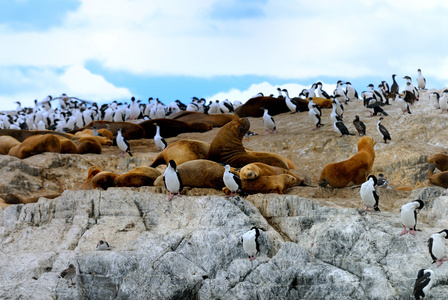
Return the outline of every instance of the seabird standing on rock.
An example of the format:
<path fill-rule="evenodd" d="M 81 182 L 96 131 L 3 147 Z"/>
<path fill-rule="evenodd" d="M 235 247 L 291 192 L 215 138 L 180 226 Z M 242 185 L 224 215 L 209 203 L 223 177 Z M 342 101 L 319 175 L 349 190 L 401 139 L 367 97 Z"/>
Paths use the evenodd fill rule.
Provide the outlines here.
<path fill-rule="evenodd" d="M 312 109 L 313 105 L 317 105 L 315 107 L 318 111 L 320 118 L 322 115 L 322 110 L 320 106 L 314 103 L 313 98 L 314 97 L 309 97 L 308 102 L 308 110 Z"/>
<path fill-rule="evenodd" d="M 391 140 L 391 138 L 390 134 L 386 128 L 381 123 L 381 122 L 383 119 L 383 117 L 380 117 L 377 124 L 377 129 L 379 133 L 382 137 L 385 143 L 387 143 L 387 140 Z"/>
<path fill-rule="evenodd" d="M 336 120 L 334 123 L 334 128 L 340 135 L 341 133 L 341 137 L 345 135 L 355 135 L 352 133 L 350 133 L 348 129 L 343 122 L 341 117 L 338 115 L 336 115 Z"/>
<path fill-rule="evenodd" d="M 429 95 L 430 101 L 435 109 L 439 109 L 439 100 L 440 96 L 439 93 L 435 92 L 434 92 Z"/>
<path fill-rule="evenodd" d="M 396 81 L 395 79 L 396 75 L 397 74 L 394 74 L 392 75 L 393 83 L 390 89 L 390 92 L 399 93 L 399 86 Z"/>
<path fill-rule="evenodd" d="M 409 91 L 415 95 L 417 102 L 419 99 L 419 92 L 417 88 L 412 84 L 412 80 L 411 77 L 407 76 L 406 76 L 402 78 L 407 80 L 407 81 L 406 85 L 405 90 Z"/>
<path fill-rule="evenodd" d="M 340 100 L 338 99 L 339 95 L 336 95 L 333 97 L 330 98 L 335 101 L 336 105 L 336 111 L 338 115 L 342 118 L 343 118 L 344 110 L 344 106 Z"/>
<path fill-rule="evenodd" d="M 137 119 L 140 113 L 140 109 L 138 105 L 139 104 L 135 102 L 135 97 L 132 97 L 131 99 L 131 103 L 129 108 L 130 112 L 129 117 L 130 120 Z"/>
<path fill-rule="evenodd" d="M 340 117 L 337 112 L 337 108 L 336 107 L 337 105 L 335 100 L 333 98 L 332 103 L 332 111 L 330 115 L 330 118 L 332 122 L 337 122 L 336 116 Z"/>
<path fill-rule="evenodd" d="M 66 279 L 66 280 L 70 280 L 73 287 L 76 284 L 72 281 L 76 274 L 76 270 L 73 264 L 70 264 L 69 267 L 61 272 L 60 277 Z"/>
<path fill-rule="evenodd" d="M 359 118 L 359 116 L 355 116 L 355 120 L 353 122 L 354 125 L 359 134 L 359 136 L 364 136 L 366 133 L 366 126 Z"/>
<path fill-rule="evenodd" d="M 260 235 L 259 229 L 256 227 L 252 227 L 251 230 L 245 233 L 242 238 L 243 246 L 243 248 L 246 253 L 249 257 L 250 261 L 254 260 L 255 259 L 255 255 L 259 252 L 259 244 L 258 239 Z"/>
<path fill-rule="evenodd" d="M 282 95 L 282 91 L 280 87 L 278 87 L 277 89 L 279 96 L 278 94 L 278 98 L 284 98 L 283 93 Z"/>
<path fill-rule="evenodd" d="M 418 79 L 417 77 L 418 88 L 422 90 L 425 90 L 426 83 L 426 79 L 422 76 L 421 69 L 418 69 Z"/>
<path fill-rule="evenodd" d="M 222 114 L 230 113 L 234 112 L 234 108 L 232 103 L 227 99 L 225 100 L 220 102 L 219 105 L 220 110 Z"/>
<path fill-rule="evenodd" d="M 368 176 L 368 180 L 361 185 L 360 192 L 361 197 L 367 208 L 363 211 L 370 211 L 370 208 L 372 208 L 376 211 L 380 211 L 378 204 L 379 200 L 379 196 L 376 191 L 375 186 L 377 182 L 377 178 L 373 175 Z"/>
<path fill-rule="evenodd" d="M 127 151 L 127 153 L 132 157 L 133 156 L 130 150 L 130 146 L 129 143 L 126 138 L 123 137 L 121 132 L 121 128 L 119 128 L 117 132 L 116 142 L 118 147 L 122 150 L 122 153 L 118 156 L 120 157 L 125 155 Z"/>
<path fill-rule="evenodd" d="M 323 84 L 321 83 L 323 82 L 317 82 L 316 85 L 317 89 L 317 93 L 318 97 L 329 99 L 330 99 L 330 97 L 328 93 L 322 89 Z"/>
<path fill-rule="evenodd" d="M 409 232 L 410 234 L 415 236 L 415 233 L 417 221 L 417 209 L 420 210 L 424 207 L 424 204 L 422 200 L 415 200 L 406 204 L 401 207 L 400 215 L 401 223 L 403 224 L 404 228 L 403 232 L 399 235 L 403 235 Z M 411 231 L 407 231 L 407 228 L 411 229 L 409 230 Z"/>
<path fill-rule="evenodd" d="M 336 89 L 334 91 L 334 97 L 336 97 L 340 100 L 338 101 L 343 101 L 347 104 L 348 99 L 345 91 L 343 90 L 342 85 L 346 83 L 340 80 L 337 83 Z"/>
<path fill-rule="evenodd" d="M 275 135 L 276 131 L 276 125 L 274 120 L 273 117 L 268 114 L 268 109 L 264 107 L 265 108 L 261 108 L 264 110 L 263 119 L 263 123 L 266 129 L 268 135 L 269 135 L 271 130 Z"/>
<path fill-rule="evenodd" d="M 283 92 L 285 92 L 285 102 L 287 106 L 292 113 L 296 113 L 298 111 L 298 107 L 297 102 L 289 97 L 289 93 L 288 93 L 287 89 L 282 89 Z"/>
<path fill-rule="evenodd" d="M 401 98 L 399 94 L 397 93 L 394 100 L 400 108 L 402 112 L 402 114 L 406 114 L 406 111 L 409 114 L 411 114 L 410 107 L 408 103 L 402 98 Z"/>
<path fill-rule="evenodd" d="M 421 296 L 422 297 L 421 299 L 425 300 L 425 297 L 431 288 L 435 280 L 435 276 L 433 271 L 429 269 L 422 269 L 418 271 L 417 278 L 414 285 L 414 287 L 413 294 L 416 300 L 419 300 Z"/>
<path fill-rule="evenodd" d="M 230 193 L 230 196 L 236 196 L 239 189 L 241 189 L 241 181 L 239 176 L 231 172 L 230 171 L 230 166 L 231 165 L 227 164 L 225 166 L 225 170 L 223 175 L 223 179 L 225 186 L 229 189 Z"/>
<path fill-rule="evenodd" d="M 441 97 L 439 99 L 438 103 L 442 113 L 447 112 L 448 110 L 448 90 L 444 90 Z"/>
<path fill-rule="evenodd" d="M 102 240 L 101 240 L 97 243 L 96 248 L 96 250 L 100 250 L 101 251 L 106 250 L 110 250 L 110 247 L 108 243 Z"/>
<path fill-rule="evenodd" d="M 317 108 L 317 104 L 313 104 L 310 110 L 309 111 L 309 118 L 311 122 L 315 125 L 315 128 L 312 130 L 315 130 L 324 125 L 325 124 L 321 124 L 321 118 L 319 112 L 319 111 Z"/>
<path fill-rule="evenodd" d="M 358 94 L 356 90 L 351 84 L 350 82 L 346 82 L 346 93 L 345 93 L 348 100 L 348 101 L 353 100 L 358 100 Z"/>
<path fill-rule="evenodd" d="M 180 175 L 177 170 L 176 168 L 176 164 L 174 160 L 170 160 L 166 170 L 165 171 L 163 175 L 163 178 L 166 189 L 170 192 L 170 195 L 168 201 L 171 201 L 175 194 L 180 197 L 181 196 L 180 192 L 183 188 L 183 184 Z"/>
<path fill-rule="evenodd" d="M 386 104 L 373 98 L 369 98 L 367 99 L 366 100 L 367 104 L 366 107 L 369 111 L 370 112 L 370 116 L 375 116 L 379 113 L 385 116 L 389 115 L 380 107 L 385 105 Z"/>
<path fill-rule="evenodd" d="M 154 124 L 156 127 L 156 133 L 154 137 L 154 141 L 156 146 L 159 151 L 163 151 L 167 146 L 167 142 L 165 141 L 163 137 L 161 137 L 160 132 L 160 128 L 158 124 L 154 123 Z"/>
<path fill-rule="evenodd" d="M 448 239 L 448 230 L 446 229 L 432 235 L 431 236 L 428 241 L 428 246 L 429 252 L 433 260 L 432 264 L 433 263 L 438 262 L 437 264 L 437 268 L 441 266 L 443 261 L 448 260 L 444 257 L 445 249 L 445 243 L 444 239 Z"/>

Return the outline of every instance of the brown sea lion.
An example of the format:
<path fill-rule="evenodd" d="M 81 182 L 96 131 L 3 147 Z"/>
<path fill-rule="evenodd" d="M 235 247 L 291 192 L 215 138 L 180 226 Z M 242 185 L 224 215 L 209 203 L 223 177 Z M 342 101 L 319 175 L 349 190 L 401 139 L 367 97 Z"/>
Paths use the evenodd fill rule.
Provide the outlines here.
<path fill-rule="evenodd" d="M 280 159 L 275 155 L 271 155 L 269 154 L 256 156 L 247 152 L 243 147 L 242 140 L 245 134 L 250 129 L 250 124 L 249 120 L 245 118 L 241 118 L 230 122 L 221 128 L 211 143 L 207 159 L 215 161 L 219 163 L 228 164 L 233 167 L 238 168 L 245 166 L 247 164 L 255 162 L 261 162 L 270 165 L 288 169 L 288 167 L 284 160 Z"/>
<path fill-rule="evenodd" d="M 145 130 L 145 138 L 149 139 L 153 139 L 156 132 L 156 127 L 154 123 L 158 124 L 160 128 L 160 135 L 164 138 L 175 137 L 182 133 L 191 132 L 205 132 L 211 130 L 213 126 L 211 124 L 203 122 L 193 123 L 187 123 L 179 120 L 160 118 L 161 119 L 156 119 L 144 121 L 138 124 Z"/>
<path fill-rule="evenodd" d="M 18 157 L 18 158 L 22 159 L 38 154 L 46 152 L 55 152 L 60 153 L 61 147 L 60 141 L 55 135 L 51 134 L 46 134 L 44 135 L 36 135 L 30 136 L 23 141 L 22 143 L 15 146 L 10 149 L 9 155 Z"/>
<path fill-rule="evenodd" d="M 14 138 L 14 137 L 5 135 L 6 136 L 0 136 L 0 154 L 3 154 L 7 155 L 12 147 L 13 147 L 20 144 L 20 143 L 21 142 Z"/>
<path fill-rule="evenodd" d="M 283 174 L 288 174 L 294 176 L 297 180 L 298 185 L 304 184 L 301 178 L 290 171 L 286 169 L 272 166 L 262 163 L 251 163 L 244 166 L 239 172 L 241 180 L 253 180 L 261 176 L 267 176 Z"/>
<path fill-rule="evenodd" d="M 115 178 L 114 182 L 116 187 L 131 187 L 150 186 L 154 185 L 154 182 L 161 173 L 160 171 L 152 167 L 140 166 L 130 171 Z"/>
<path fill-rule="evenodd" d="M 376 143 L 374 139 L 365 135 L 364 137 L 360 138 L 357 145 L 358 151 L 355 155 L 347 160 L 340 162 L 326 165 L 322 171 L 320 177 L 319 185 L 324 187 L 328 184 L 335 188 L 339 188 L 344 187 L 350 184 L 361 184 L 365 182 L 367 176 L 371 171 L 375 157 L 374 147 Z"/>
<path fill-rule="evenodd" d="M 246 152 L 251 155 L 256 156 L 272 156 L 276 157 L 280 159 L 287 165 L 289 169 L 295 169 L 295 166 L 293 162 L 289 159 L 281 155 L 276 153 L 264 152 L 256 152 L 245 148 Z"/>
<path fill-rule="evenodd" d="M 260 193 L 266 194 L 269 193 L 274 193 L 283 194 L 289 188 L 297 184 L 297 179 L 293 175 L 287 174 L 278 174 L 280 175 L 260 176 L 256 179 L 250 180 L 241 180 L 242 184 L 242 188 L 243 192 L 251 194 Z"/>
<path fill-rule="evenodd" d="M 204 159 L 206 158 L 210 148 L 210 144 L 205 142 L 193 140 L 179 140 L 167 146 L 154 160 L 149 167 L 156 167 L 162 164 L 166 164 L 167 165 L 170 160 L 174 160 L 177 166 L 183 163 L 191 160 Z"/>
<path fill-rule="evenodd" d="M 448 171 L 441 172 L 436 174 L 434 174 L 434 171 L 436 167 L 434 164 L 430 164 L 429 168 L 428 169 L 428 179 L 430 184 L 446 188 L 448 188 Z"/>
<path fill-rule="evenodd" d="M 85 136 L 75 140 L 77 148 L 77 153 L 80 154 L 92 153 L 97 154 L 101 154 L 102 152 L 102 148 L 101 144 L 95 137 L 91 136 Z"/>
<path fill-rule="evenodd" d="M 247 102 L 240 106 L 235 110 L 235 114 L 241 118 L 246 117 L 262 117 L 264 112 L 262 108 L 265 107 L 268 109 L 270 115 L 273 116 L 283 113 L 290 112 L 290 111 L 285 102 L 285 98 L 267 97 L 255 97 L 248 100 Z"/>
<path fill-rule="evenodd" d="M 3 198 L 0 198 L 0 208 L 3 210 L 7 207 L 11 205 L 11 204 L 6 203 Z"/>
<path fill-rule="evenodd" d="M 114 137 L 113 133 L 109 130 L 105 128 L 99 128 L 101 129 L 97 129 L 98 135 L 104 137 L 112 141 L 114 138 Z M 93 135 L 93 130 L 91 129 L 86 129 L 83 131 L 89 132 L 89 134 L 91 130 L 91 135 Z M 92 127 L 93 129 L 93 126 Z"/>
<path fill-rule="evenodd" d="M 224 167 L 216 162 L 204 159 L 197 159 L 199 160 L 188 161 L 181 164 L 177 167 L 177 171 L 178 171 L 181 177 L 184 186 L 196 187 L 201 188 L 212 188 L 220 190 L 225 186 L 223 181 Z"/>
<path fill-rule="evenodd" d="M 92 137 L 98 141 L 101 145 L 111 146 L 113 143 L 114 142 L 110 139 L 106 137 L 102 136 L 93 136 L 93 131 L 89 129 L 85 129 L 85 130 L 76 133 L 74 137 L 72 139 L 73 141 L 77 141 L 79 139 L 83 137 Z"/>
<path fill-rule="evenodd" d="M 428 163 L 433 164 L 437 167 L 436 168 L 443 172 L 448 170 L 448 155 L 442 153 L 438 153 L 430 156 L 427 158 Z"/>
<path fill-rule="evenodd" d="M 211 115 L 203 113 L 197 112 L 186 111 L 182 111 L 168 117 L 171 119 L 182 121 L 188 123 L 208 123 L 215 127 L 221 127 L 231 121 L 240 118 L 236 115 L 232 114 L 213 114 Z"/>
<path fill-rule="evenodd" d="M 98 173 L 91 179 L 91 188 L 93 189 L 100 188 L 104 190 L 106 190 L 110 187 L 115 187 L 115 179 L 121 175 L 112 172 L 106 171 L 102 171 Z"/>
<path fill-rule="evenodd" d="M 57 193 L 45 195 L 35 196 L 26 198 L 16 194 L 11 193 L 7 193 L 9 194 L 0 195 L 0 205 L 3 209 L 8 206 L 10 205 L 21 204 L 36 203 L 42 197 L 50 199 L 53 199 L 58 197 L 62 194 L 61 193 Z"/>
<path fill-rule="evenodd" d="M 77 152 L 77 148 L 75 143 L 71 140 L 59 135 L 54 135 L 59 139 L 61 146 L 61 148 L 60 153 L 71 154 L 76 154 Z"/>
<path fill-rule="evenodd" d="M 103 170 L 97 166 L 93 166 L 89 168 L 87 177 L 85 181 L 81 187 L 80 186 L 80 190 L 89 190 L 93 189 L 91 182 L 92 178 Z"/>
<path fill-rule="evenodd" d="M 395 190 L 406 191 L 413 191 L 411 190 L 415 189 L 415 187 L 407 186 L 401 186 L 396 188 L 395 189 Z"/>
<path fill-rule="evenodd" d="M 120 122 L 98 121 L 94 121 L 82 128 L 71 131 L 68 133 L 74 134 L 79 131 L 83 131 L 85 129 L 91 129 L 93 125 L 98 129 L 99 133 L 101 128 L 108 129 L 115 137 L 119 128 L 123 129 L 122 130 L 122 136 L 128 140 L 135 139 L 140 139 L 145 137 L 145 131 L 140 125 L 128 122 Z"/>
<path fill-rule="evenodd" d="M 27 130 L 2 129 L 0 129 L 0 136 L 4 136 L 6 135 L 11 136 L 18 140 L 20 142 L 22 142 L 27 138 L 34 135 L 39 135 L 50 134 L 59 135 L 70 139 L 74 136 L 71 134 L 58 132 L 56 131 L 45 130 L 41 131 Z"/>
<path fill-rule="evenodd" d="M 321 108 L 332 108 L 332 100 L 326 98 L 316 97 L 312 97 L 314 103 L 318 105 Z M 309 102 L 309 98 L 305 99 Z"/>

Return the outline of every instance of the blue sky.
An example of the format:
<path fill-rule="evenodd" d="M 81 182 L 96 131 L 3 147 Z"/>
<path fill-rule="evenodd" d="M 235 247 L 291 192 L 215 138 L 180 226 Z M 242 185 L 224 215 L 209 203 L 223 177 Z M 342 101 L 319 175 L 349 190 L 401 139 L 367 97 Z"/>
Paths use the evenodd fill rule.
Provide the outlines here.
<path fill-rule="evenodd" d="M 275 94 L 278 86 L 286 88 L 294 95 L 318 80 L 324 82 L 324 89 L 331 93 L 338 80 L 350 81 L 360 92 L 370 83 L 378 85 L 382 79 L 391 83 L 391 74 L 395 73 L 401 86 L 405 84 L 404 76 L 409 74 L 415 81 L 419 67 L 428 82 L 427 87 L 441 89 L 448 85 L 448 56 L 446 52 L 444 31 L 448 26 L 448 1 L 431 1 L 399 0 L 394 1 L 370 0 L 324 1 L 264 0 L 165 0 L 157 1 L 135 0 L 32 0 L 0 0 L 0 110 L 15 109 L 14 101 L 21 101 L 24 106 L 32 106 L 34 99 L 43 100 L 47 95 L 58 96 L 62 93 L 100 103 L 115 100 L 128 101 L 133 96 L 145 101 L 150 97 L 158 98 L 167 103 L 178 99 L 188 104 L 194 95 L 209 100 L 224 99 L 245 101 L 256 93 Z"/>

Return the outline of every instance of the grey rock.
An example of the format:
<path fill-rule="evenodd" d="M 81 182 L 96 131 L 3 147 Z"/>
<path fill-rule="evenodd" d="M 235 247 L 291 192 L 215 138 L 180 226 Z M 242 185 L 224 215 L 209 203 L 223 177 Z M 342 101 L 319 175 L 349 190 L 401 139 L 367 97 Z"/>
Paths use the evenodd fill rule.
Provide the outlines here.
<path fill-rule="evenodd" d="M 447 197 L 432 190 L 420 191 L 427 205 L 420 215 L 422 219 L 415 237 L 410 235 L 398 236 L 402 229 L 398 213 L 385 212 L 361 214 L 354 208 L 328 207 L 298 196 L 282 195 L 253 195 L 245 199 L 241 197 L 228 198 L 219 196 L 177 197 L 168 203 L 166 195 L 153 193 L 150 188 L 113 188 L 106 191 L 65 191 L 60 197 L 53 199 L 41 198 L 37 203 L 11 206 L 0 212 L 0 286 L 0 299 L 264 299 L 409 299 L 417 272 L 422 268 L 433 268 L 437 281 L 430 293 L 431 299 L 443 299 L 448 291 L 447 263 L 436 269 L 431 263 L 426 243 L 431 234 L 446 227 Z M 243 251 L 241 236 L 253 226 L 261 227 L 260 252 L 252 262 Z M 78 272 L 72 287 L 58 275 L 72 262 Z M 108 240 L 111 251 L 94 251 L 99 239 Z M 412 194 L 404 203 L 415 199 Z"/>

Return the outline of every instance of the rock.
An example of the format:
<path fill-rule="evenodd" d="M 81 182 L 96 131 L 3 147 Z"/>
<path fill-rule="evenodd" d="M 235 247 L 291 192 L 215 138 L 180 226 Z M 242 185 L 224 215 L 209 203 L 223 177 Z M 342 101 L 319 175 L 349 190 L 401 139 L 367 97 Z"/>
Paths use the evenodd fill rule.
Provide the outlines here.
<path fill-rule="evenodd" d="M 165 195 L 152 193 L 150 187 L 136 188 L 112 188 L 107 190 L 65 191 L 60 197 L 53 199 L 40 198 L 37 203 L 10 206 L 0 213 L 0 272 L 1 298 L 46 299 L 50 298 L 67 299 L 253 299 L 400 299 L 410 298 L 414 281 L 419 268 L 433 268 L 438 279 L 430 294 L 431 298 L 443 297 L 448 291 L 447 264 L 434 268 L 425 243 L 431 234 L 445 226 L 446 211 L 440 209 L 447 201 L 444 195 L 434 198 L 426 211 L 422 211 L 428 223 L 420 222 L 416 236 L 398 236 L 402 229 L 397 213 L 387 212 L 360 214 L 356 208 L 329 207 L 298 196 L 268 195 L 256 194 L 247 198 L 212 196 L 180 197 L 168 202 Z M 252 262 L 243 251 L 241 236 L 253 226 L 262 227 L 260 252 Z M 77 270 L 74 287 L 69 287 L 68 282 L 58 276 L 72 262 Z M 95 251 L 95 246 L 99 239 L 108 240 L 111 251 Z M 435 188 L 420 191 L 420 195 L 434 195 Z M 436 209 L 441 221 L 430 219 Z M 400 201 L 404 203 L 413 200 L 413 196 Z"/>

